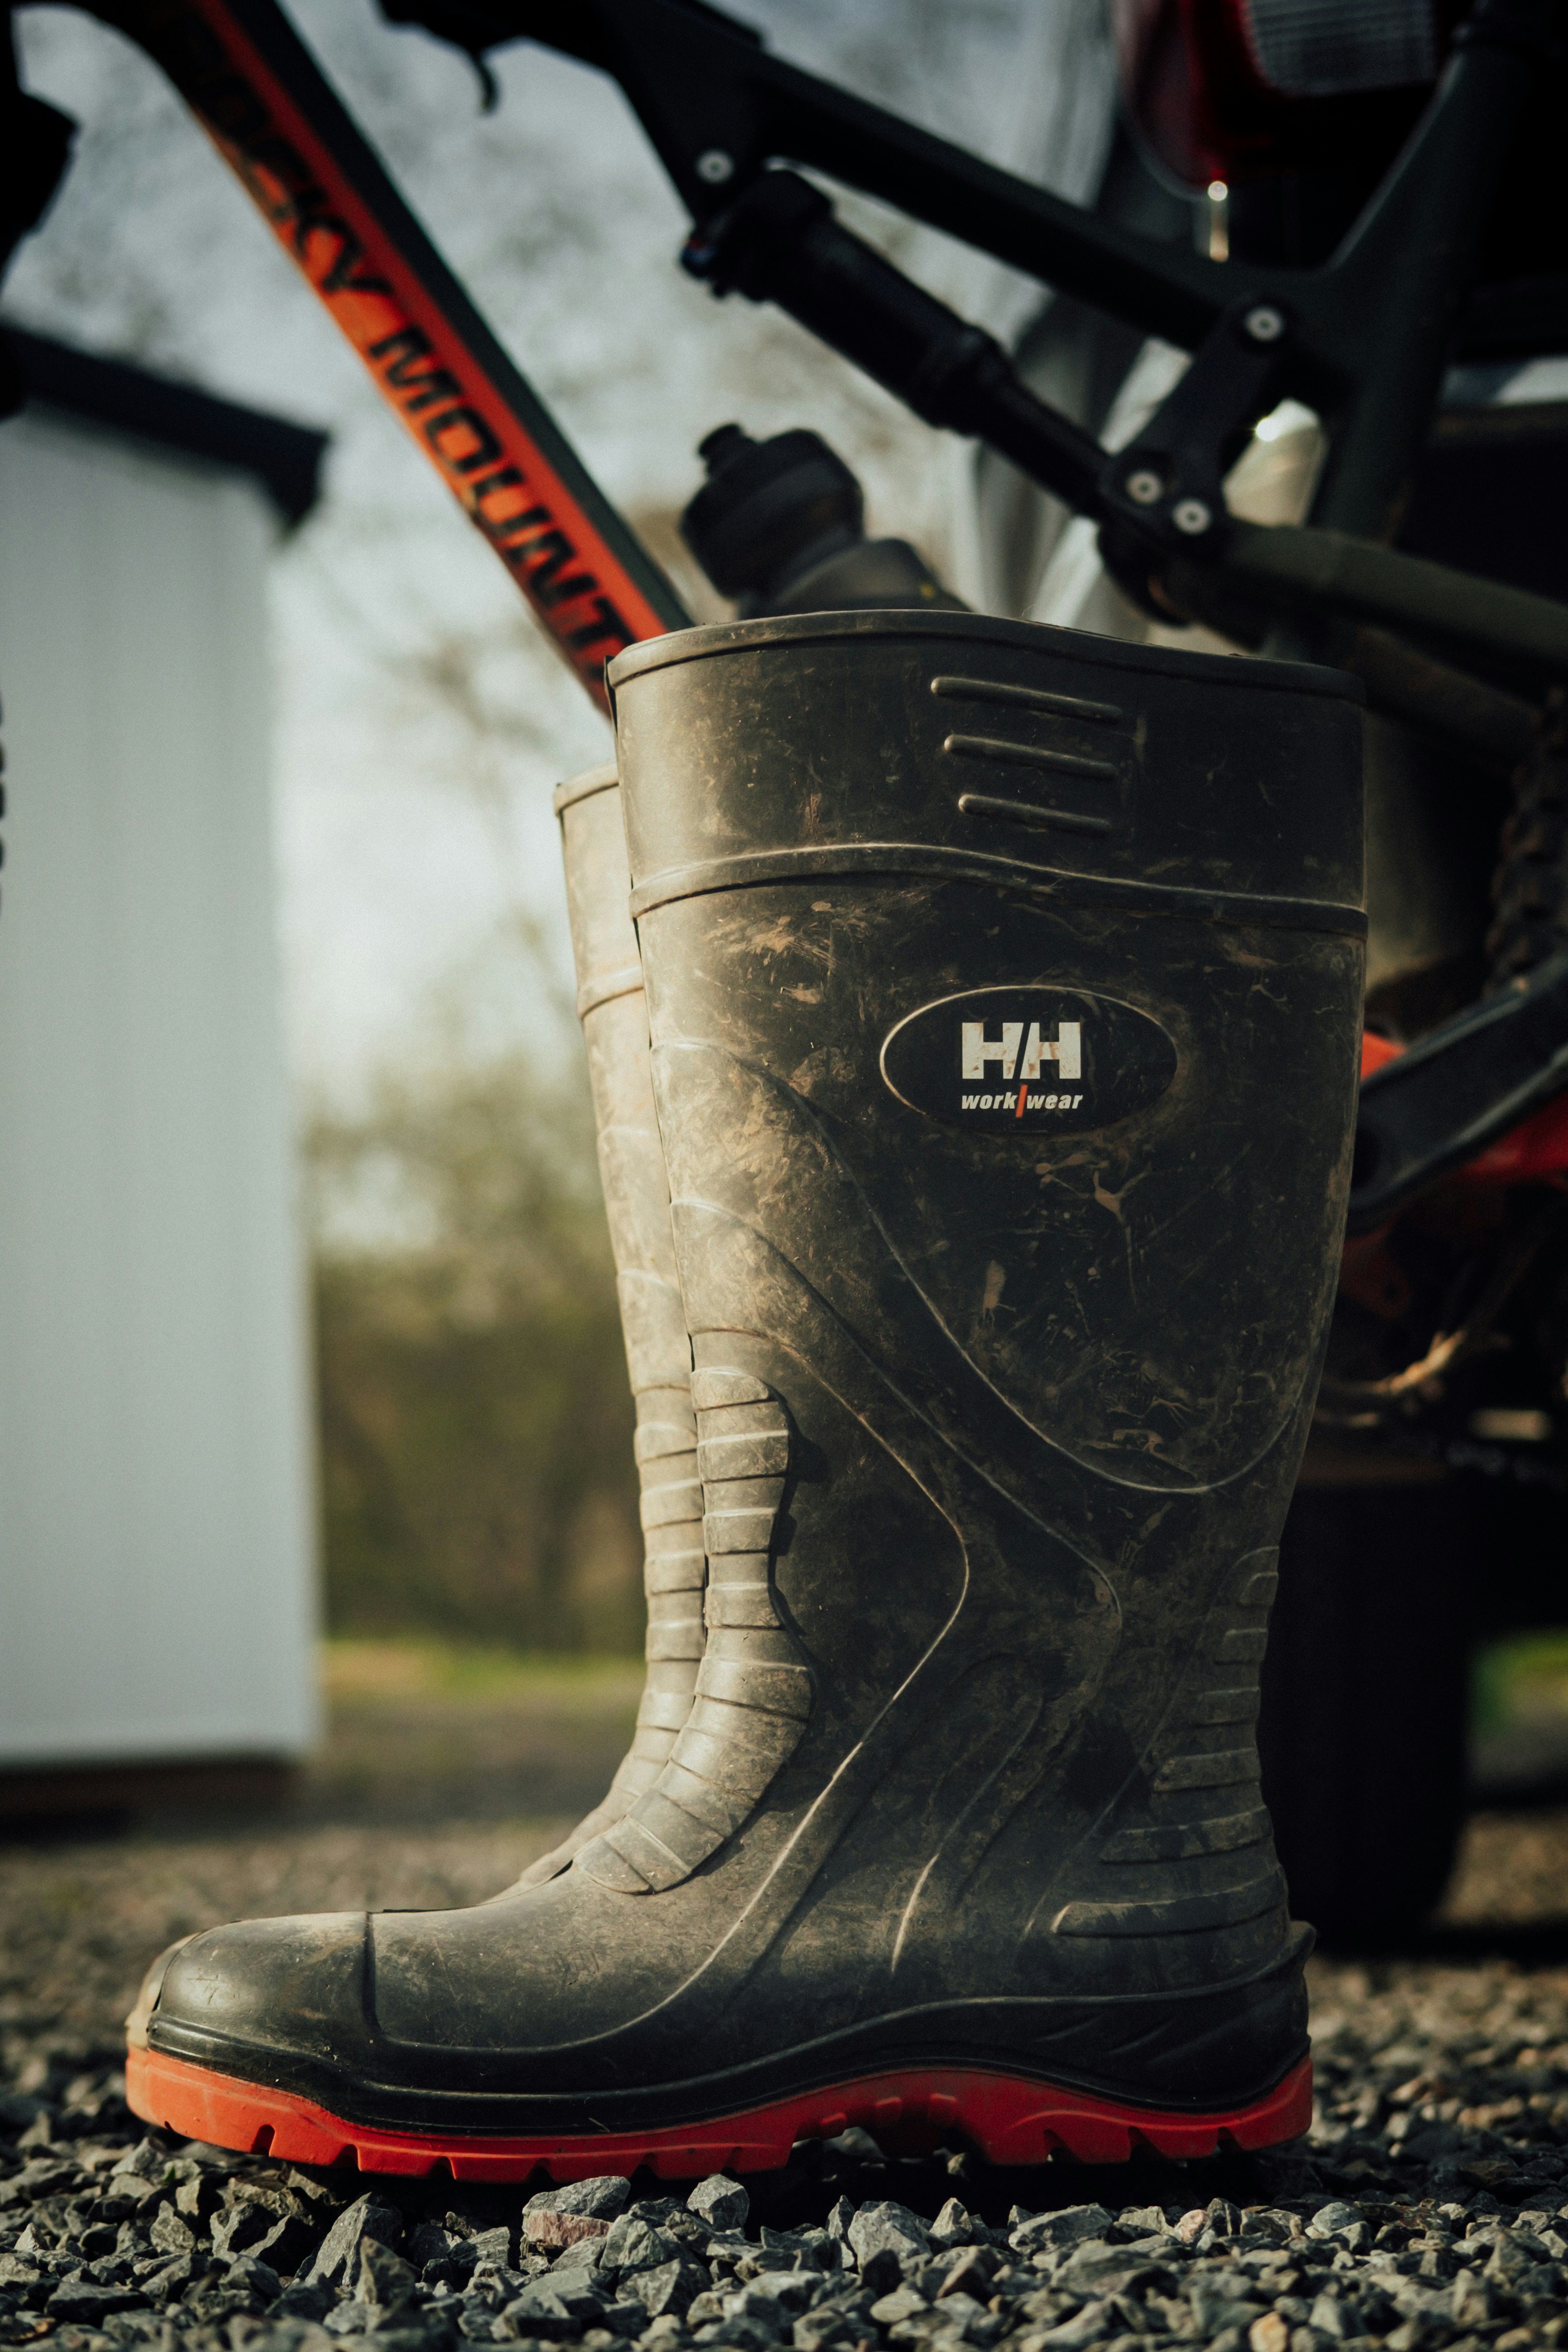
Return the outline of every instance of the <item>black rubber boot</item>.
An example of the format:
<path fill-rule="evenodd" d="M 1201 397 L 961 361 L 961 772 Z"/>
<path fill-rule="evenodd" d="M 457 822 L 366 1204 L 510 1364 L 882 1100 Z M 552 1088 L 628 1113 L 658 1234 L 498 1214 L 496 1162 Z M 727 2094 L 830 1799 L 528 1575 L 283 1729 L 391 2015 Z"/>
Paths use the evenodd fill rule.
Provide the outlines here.
<path fill-rule="evenodd" d="M 1346 681 L 1312 669 L 1176 654 L 975 617 L 845 614 L 693 631 L 631 650 L 613 665 L 619 751 L 705 1485 L 708 1640 L 691 1716 L 656 1783 L 556 1878 L 470 1911 L 251 1922 L 196 1937 L 153 1970 L 134 2032 L 130 2097 L 149 2121 L 297 2159 L 497 2176 L 777 2164 L 793 2141 L 864 2122 L 884 2140 L 965 2135 L 996 2162 L 1265 2145 L 1304 2128 L 1310 2103 L 1301 1962 L 1258 1790 L 1254 1720 L 1274 1556 L 1319 1373 L 1347 1188 L 1361 983 L 1359 717 Z"/>
<path fill-rule="evenodd" d="M 559 786 L 553 800 L 561 826 L 570 922 L 597 1129 L 599 1158 L 637 1421 L 635 1442 L 644 1549 L 646 1677 L 632 1742 L 602 1801 L 560 1843 L 522 1873 L 519 1887 L 541 1884 L 564 1869 L 582 1844 L 620 1820 L 657 1779 L 690 1712 L 705 1642 L 703 1512 L 690 1383 L 691 1354 L 675 1267 L 666 1172 L 651 1087 L 646 1006 L 635 930 L 628 908 L 629 874 L 617 769 L 609 763 Z"/>

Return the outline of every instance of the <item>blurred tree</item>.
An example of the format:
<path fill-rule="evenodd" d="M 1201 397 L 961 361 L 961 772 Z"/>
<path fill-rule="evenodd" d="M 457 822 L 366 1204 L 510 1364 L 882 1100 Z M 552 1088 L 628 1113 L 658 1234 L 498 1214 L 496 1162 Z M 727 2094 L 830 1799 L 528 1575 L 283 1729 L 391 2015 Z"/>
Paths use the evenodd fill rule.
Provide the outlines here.
<path fill-rule="evenodd" d="M 641 1639 L 642 1605 L 632 1408 L 584 1085 L 575 1068 L 544 1076 L 536 1059 L 517 1055 L 380 1084 L 363 1112 L 319 1114 L 306 1138 L 313 1196 L 323 1527 L 328 1621 L 334 1633 L 423 1632 L 528 1649 L 632 1651 Z"/>

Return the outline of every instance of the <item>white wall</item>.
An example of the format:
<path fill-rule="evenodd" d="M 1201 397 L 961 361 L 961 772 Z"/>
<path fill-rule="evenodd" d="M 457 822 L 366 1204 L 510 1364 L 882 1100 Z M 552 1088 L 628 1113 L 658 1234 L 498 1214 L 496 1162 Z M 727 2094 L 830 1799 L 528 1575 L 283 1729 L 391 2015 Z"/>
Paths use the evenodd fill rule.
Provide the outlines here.
<path fill-rule="evenodd" d="M 37 411 L 0 425 L 0 678 L 9 798 L 0 935 L 0 1766 L 296 1753 L 314 1736 L 314 1596 L 303 1280 L 297 1235 L 275 923 L 265 572 L 276 530 L 270 508 L 251 482 Z"/>

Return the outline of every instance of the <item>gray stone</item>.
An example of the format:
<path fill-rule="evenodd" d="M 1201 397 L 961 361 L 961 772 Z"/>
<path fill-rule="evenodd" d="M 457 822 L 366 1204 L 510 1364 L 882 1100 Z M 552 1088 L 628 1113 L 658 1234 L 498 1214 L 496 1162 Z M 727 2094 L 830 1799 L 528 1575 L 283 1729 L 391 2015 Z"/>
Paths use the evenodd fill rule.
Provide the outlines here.
<path fill-rule="evenodd" d="M 1340 2344 L 1361 2334 L 1361 2316 L 1358 2307 L 1351 2299 L 1342 2298 L 1325 2288 L 1313 2301 L 1308 2325 L 1316 2331 Z"/>
<path fill-rule="evenodd" d="M 74 2273 L 54 2288 L 44 2306 L 50 2317 L 59 2324 L 94 2325 L 110 2313 L 131 2309 L 146 2304 L 146 2290 L 141 2285 L 118 2285 L 94 2280 Z"/>
<path fill-rule="evenodd" d="M 599 2266 L 608 2272 L 628 2273 L 656 2267 L 675 2259 L 681 2251 L 678 2242 L 633 2214 L 622 2214 L 611 2226 L 597 2248 Z"/>
<path fill-rule="evenodd" d="M 586 2322 L 597 2319 L 604 2308 L 603 2298 L 581 2282 L 553 2273 L 528 2283 L 518 2296 L 506 2305 L 507 2316 L 544 2336 L 563 2333 L 563 2323 L 571 2323 L 574 2333 Z"/>
<path fill-rule="evenodd" d="M 841 2196 L 830 2210 L 825 2226 L 830 2238 L 847 2242 L 849 2228 L 855 2216 L 856 2210 L 847 2198 Z"/>
<path fill-rule="evenodd" d="M 1089 2204 L 1029 2217 L 1009 2231 L 1009 2244 L 1017 2252 L 1027 2254 L 1068 2249 L 1083 2241 L 1101 2238 L 1113 2224 L 1113 2216 L 1103 2205 Z"/>
<path fill-rule="evenodd" d="M 1030 2347 L 1051 2347 L 1051 2352 L 1082 2352 L 1082 2348 L 1110 2337 L 1116 2326 L 1116 2318 L 1106 2301 L 1091 2301 L 1072 2318 L 1030 2337 Z"/>
<path fill-rule="evenodd" d="M 213 2323 L 244 2315 L 258 2314 L 276 2303 L 281 2293 L 281 2282 L 269 2266 L 252 2256 L 241 2255 L 219 2271 L 211 2271 L 183 2297 L 183 2307 L 195 2314 L 204 2323 Z"/>
<path fill-rule="evenodd" d="M 161 2205 L 149 2231 L 152 2245 L 166 2255 L 174 2256 L 191 2252 L 196 2243 L 195 2235 L 189 2223 L 166 2201 Z"/>
<path fill-rule="evenodd" d="M 880 2325 L 889 2326 L 931 2308 L 929 2302 L 912 2285 L 902 2285 L 879 2298 L 873 2304 L 870 2315 Z"/>
<path fill-rule="evenodd" d="M 661 2264 L 621 2274 L 617 2287 L 618 2295 L 636 2303 L 647 2321 L 668 2315 L 685 2315 L 695 2297 L 708 2289 L 708 2275 L 696 2263 L 678 2256 Z"/>
<path fill-rule="evenodd" d="M 926 2223 L 907 2208 L 892 2200 L 863 2205 L 847 2227 L 847 2239 L 862 2270 L 875 2254 L 890 2252 L 903 2264 L 919 2260 L 927 2251 L 930 2237 Z"/>
<path fill-rule="evenodd" d="M 1198 2332 L 1206 2336 L 1229 2326 L 1248 2326 L 1261 2314 L 1261 2302 L 1252 2296 L 1246 2278 L 1197 2277 L 1187 2282 L 1186 2297 L 1196 2319 Z"/>
<path fill-rule="evenodd" d="M 988 2234 L 982 2224 L 977 2224 L 967 2208 L 956 2198 L 948 2198 L 930 2227 L 929 2241 L 932 2246 L 940 2250 L 983 2242 Z"/>
<path fill-rule="evenodd" d="M 990 2292 L 990 2284 L 1000 2266 L 998 2255 L 991 2248 L 964 2245 L 950 2251 L 945 2259 L 928 2266 L 919 2274 L 918 2283 L 936 2300 L 946 2300 L 961 2294 L 978 2297 L 984 2301 Z M 930 2284 L 934 2272 L 939 2275 L 934 2288 Z"/>
<path fill-rule="evenodd" d="M 722 2174 L 712 2174 L 696 2184 L 686 2200 L 690 2210 L 714 2231 L 743 2231 L 749 2214 L 750 2198 L 744 2186 Z"/>
<path fill-rule="evenodd" d="M 333 2223 L 316 2255 L 308 2274 L 310 2281 L 347 2285 L 357 2276 L 361 2249 L 367 2239 L 395 2248 L 403 2232 L 402 2216 L 394 2209 L 377 2203 L 369 2191 L 348 2206 Z"/>
<path fill-rule="evenodd" d="M 1123 2209 L 1116 2217 L 1117 2227 L 1135 2237 L 1144 2237 L 1166 2232 L 1168 2226 L 1162 2208 L 1155 2204 L 1144 2207 Z"/>
<path fill-rule="evenodd" d="M 796 2352 L 828 2352 L 828 2347 L 850 2344 L 857 2340 L 862 2330 L 847 2313 L 831 2307 L 815 2309 L 794 2319 L 791 2333 Z"/>
<path fill-rule="evenodd" d="M 409 2236 L 406 2249 L 407 2258 L 422 2268 L 430 2263 L 450 2263 L 468 2241 L 455 2235 L 443 2225 L 427 2221 L 418 2224 Z M 470 2268 L 476 2256 L 470 2254 L 467 2261 Z"/>
<path fill-rule="evenodd" d="M 1346 2231 L 1363 2225 L 1363 2216 L 1355 2206 L 1342 2200 L 1325 2202 L 1312 2214 L 1306 2226 L 1306 2233 L 1310 2238 L 1323 2239 L 1336 2238 Z"/>
<path fill-rule="evenodd" d="M 600 2176 L 542 2191 L 528 2199 L 522 2209 L 525 2220 L 530 2214 L 548 2210 L 590 2215 L 612 2221 L 624 2210 L 631 2195 L 631 2182 L 622 2176 Z"/>
<path fill-rule="evenodd" d="M 208 2221 L 223 2207 L 225 2182 L 212 2174 L 193 2170 L 188 2178 L 181 2180 L 175 2191 L 174 2201 L 177 2211 L 194 2224 Z"/>
<path fill-rule="evenodd" d="M 413 2300 L 418 2275 L 413 2265 L 385 2244 L 369 2237 L 362 2242 L 359 2268 L 354 2281 L 356 2300 L 385 2315 L 404 2310 Z"/>
<path fill-rule="evenodd" d="M 1163 2249 L 1152 2253 L 1141 2246 L 1112 2246 L 1102 2240 L 1087 2239 L 1054 2265 L 1051 2275 L 1053 2285 L 1102 2295 L 1124 2291 L 1134 2283 L 1161 2276 L 1168 2269 Z"/>
<path fill-rule="evenodd" d="M 766 2269 L 747 2284 L 760 2292 L 768 2294 L 786 2311 L 798 2312 L 807 2307 L 813 2300 L 821 2283 L 820 2274 L 811 2268 Z"/>
<path fill-rule="evenodd" d="M 960 2292 L 937 2301 L 926 2315 L 916 2315 L 910 2324 L 923 2334 L 940 2333 L 963 2336 L 969 2340 L 982 2340 L 991 2333 L 999 2332 L 1000 2322 L 994 2329 L 991 2324 L 996 2315 L 990 2314 L 984 2304 L 972 2295 Z"/>
<path fill-rule="evenodd" d="M 737 2315 L 726 2317 L 697 2329 L 695 2340 L 700 2343 L 714 2343 L 734 2347 L 734 2352 L 772 2352 L 772 2348 L 780 2339 L 775 2328 L 761 2320 Z"/>
<path fill-rule="evenodd" d="M 1436 2122 L 1419 2126 L 1407 2135 L 1401 2144 L 1400 2153 L 1403 2158 L 1423 2163 L 1433 2163 L 1469 2145 L 1464 2136 L 1451 2125 Z"/>
<path fill-rule="evenodd" d="M 177 2302 L 211 2267 L 211 2258 L 204 2248 L 197 2247 L 191 2253 L 172 2258 L 146 2275 L 141 2282 L 150 2300 L 170 2303 Z"/>
<path fill-rule="evenodd" d="M 1534 2233 L 1517 2228 L 1499 2230 L 1485 2272 L 1487 2277 L 1511 2291 L 1529 2273 L 1550 2259 L 1547 2248 Z"/>

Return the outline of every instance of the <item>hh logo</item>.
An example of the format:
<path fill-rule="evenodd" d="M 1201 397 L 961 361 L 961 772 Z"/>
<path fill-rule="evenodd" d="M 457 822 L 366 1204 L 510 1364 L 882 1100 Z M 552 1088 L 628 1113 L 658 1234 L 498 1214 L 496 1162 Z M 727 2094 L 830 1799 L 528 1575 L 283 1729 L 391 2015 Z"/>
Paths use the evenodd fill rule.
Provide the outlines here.
<path fill-rule="evenodd" d="M 1088 990 L 1026 984 L 974 989 L 919 1007 L 896 1023 L 884 1038 L 880 1056 L 883 1080 L 899 1101 L 927 1118 L 994 1138 L 996 1148 L 1006 1148 L 1005 1139 L 1078 1133 L 1110 1126 L 1151 1106 L 1171 1084 L 1178 1067 L 1175 1044 L 1157 1020 L 1134 1006 Z"/>
<path fill-rule="evenodd" d="M 1082 1076 L 1082 1023 L 1060 1021 L 1054 1039 L 1042 1040 L 1040 1024 L 1036 1020 L 1027 1024 L 1020 1021 L 1002 1021 L 999 1037 L 994 1041 L 987 1036 L 987 1023 L 978 1020 L 961 1023 L 961 1063 L 963 1078 L 985 1081 L 988 1065 L 1000 1063 L 1000 1077 L 1010 1082 L 1016 1075 L 1026 1082 L 1040 1079 L 1042 1060 L 1057 1064 L 1057 1076 L 1063 1081 L 1079 1079 Z M 1019 1068 L 1020 1045 L 1023 1063 Z"/>

